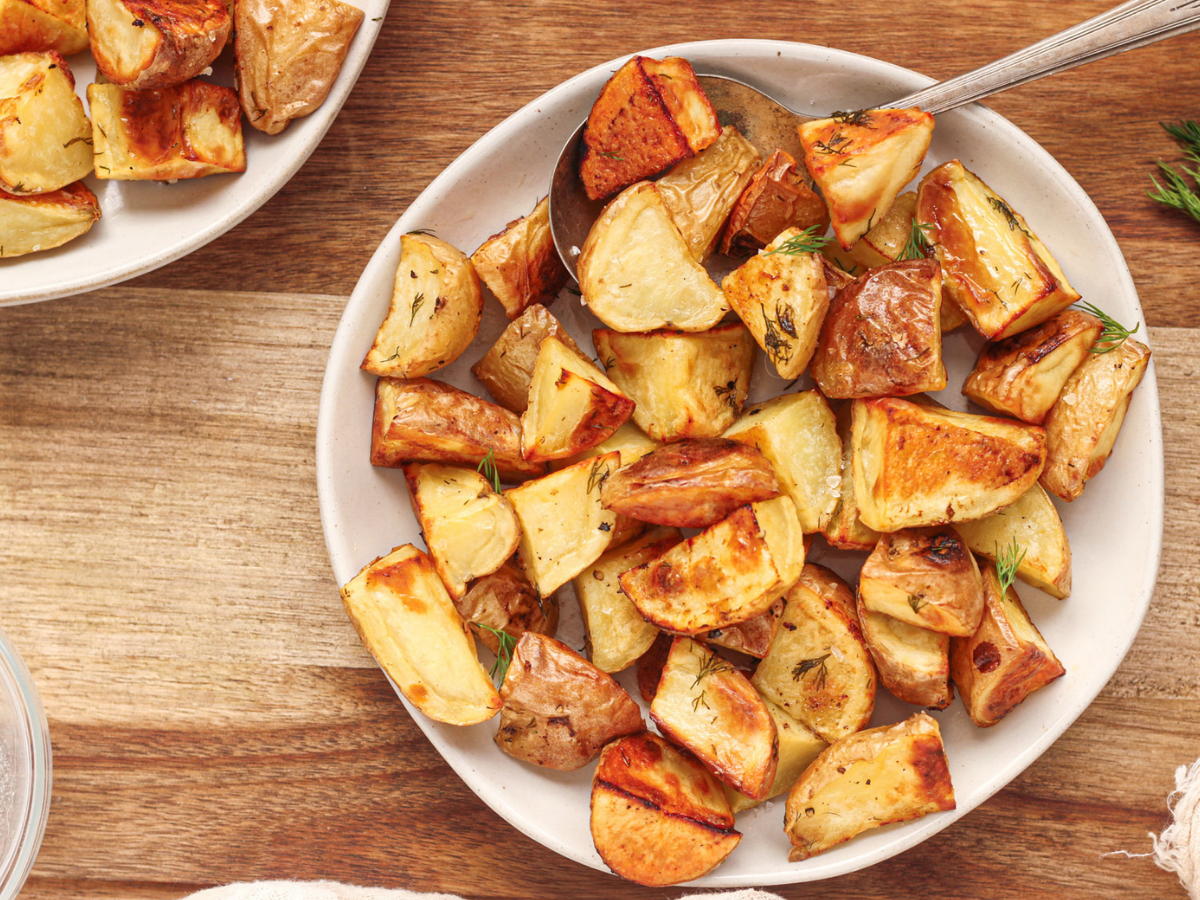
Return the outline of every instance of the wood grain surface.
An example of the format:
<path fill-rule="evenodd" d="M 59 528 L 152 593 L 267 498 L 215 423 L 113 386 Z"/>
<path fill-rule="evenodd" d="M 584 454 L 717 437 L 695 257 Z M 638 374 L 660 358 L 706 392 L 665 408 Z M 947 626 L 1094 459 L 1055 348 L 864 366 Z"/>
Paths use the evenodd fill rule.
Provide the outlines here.
<path fill-rule="evenodd" d="M 50 722 L 55 775 L 49 827 L 23 898 L 173 898 L 212 884 L 262 878 L 329 879 L 491 897 L 678 897 L 685 889 L 644 890 L 560 858 L 513 830 L 464 787 L 411 721 L 344 617 L 322 540 L 312 468 L 317 400 L 326 354 L 347 296 L 375 246 L 409 202 L 463 149 L 510 113 L 567 77 L 617 55 L 670 42 L 734 36 L 803 41 L 865 53 L 941 78 L 976 66 L 1109 7 L 1109 2 L 1021 0 L 958 3 L 627 2 L 395 2 L 362 79 L 325 141 L 294 180 L 244 224 L 194 255 L 126 285 L 66 300 L 0 310 L 0 625 L 21 650 L 37 681 Z M 1150 613 L 1128 657 L 1101 696 L 1048 752 L 992 800 L 925 844 L 869 870 L 828 882 L 778 889 L 787 898 L 1183 898 L 1178 881 L 1145 859 L 1105 855 L 1115 850 L 1147 851 L 1147 832 L 1162 830 L 1175 766 L 1200 756 L 1200 567 L 1193 546 L 1200 520 L 1200 293 L 1195 286 L 1200 228 L 1145 199 L 1154 160 L 1179 158 L 1158 122 L 1200 115 L 1200 35 L 1189 35 L 1001 95 L 989 102 L 1051 151 L 1094 198 L 1124 250 L 1147 312 L 1163 404 L 1168 482 L 1164 557 Z"/>

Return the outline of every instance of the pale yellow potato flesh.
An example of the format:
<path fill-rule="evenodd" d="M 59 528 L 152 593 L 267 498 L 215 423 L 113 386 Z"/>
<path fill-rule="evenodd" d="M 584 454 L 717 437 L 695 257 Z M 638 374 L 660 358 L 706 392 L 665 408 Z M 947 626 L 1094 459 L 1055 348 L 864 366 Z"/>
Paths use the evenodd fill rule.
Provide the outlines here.
<path fill-rule="evenodd" d="M 81 100 L 76 93 L 74 77 L 68 64 L 58 52 L 29 52 L 0 57 L 0 191 L 16 195 L 38 194 L 57 191 L 81 179 L 92 171 L 92 129 Z"/>
<path fill-rule="evenodd" d="M 829 744 L 771 700 L 762 699 L 775 724 L 778 738 L 778 760 L 775 778 L 763 799 L 769 799 L 789 791 L 792 786 Z M 763 800 L 756 800 L 738 792 L 727 784 L 724 790 L 734 814 L 757 806 Z"/>

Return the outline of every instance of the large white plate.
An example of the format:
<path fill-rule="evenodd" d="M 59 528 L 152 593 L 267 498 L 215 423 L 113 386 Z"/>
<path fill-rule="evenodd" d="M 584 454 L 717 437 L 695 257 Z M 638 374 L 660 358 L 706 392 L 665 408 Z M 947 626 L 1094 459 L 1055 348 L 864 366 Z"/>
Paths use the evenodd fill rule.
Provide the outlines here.
<path fill-rule="evenodd" d="M 801 863 L 790 864 L 779 799 L 738 818 L 746 838 L 724 864 L 698 883 L 718 887 L 799 882 L 839 875 L 879 862 L 922 841 L 985 801 L 1038 757 L 1092 701 L 1122 661 L 1148 606 L 1159 561 L 1163 510 L 1163 470 L 1158 400 L 1153 365 L 1133 400 L 1112 460 L 1076 503 L 1059 505 L 1074 550 L 1074 593 L 1058 602 L 1023 584 L 1018 586 L 1030 613 L 1067 668 L 1065 676 L 1033 696 L 993 729 L 974 728 L 959 702 L 939 714 L 959 807 L 917 821 L 878 829 Z M 542 96 L 493 129 L 446 169 L 406 211 L 367 266 L 335 334 L 320 400 L 316 462 L 322 522 L 336 578 L 344 584 L 363 566 L 398 544 L 420 541 L 399 472 L 368 465 L 369 432 L 375 379 L 357 369 L 388 307 L 401 233 L 423 227 L 469 252 L 508 221 L 528 212 L 545 191 L 559 148 L 585 115 L 601 85 L 620 60 L 586 72 Z M 1089 300 L 1127 324 L 1143 320 L 1137 295 L 1117 245 L 1095 206 L 1061 166 L 1020 130 L 987 109 L 977 107 L 940 115 L 926 168 L 958 156 L 1021 212 L 1054 252 L 1074 286 Z M 588 808 L 591 767 L 570 775 L 538 769 L 507 757 L 492 743 L 495 721 L 466 729 L 440 725 L 414 713 L 416 722 L 471 789 L 514 826 L 564 856 L 603 870 L 589 835 Z M 823 112 L 881 104 L 928 83 L 928 79 L 891 65 L 827 48 L 768 41 L 713 41 L 645 50 L 651 56 L 675 54 L 690 58 L 698 71 L 730 75 L 762 88 L 799 111 Z M 436 376 L 476 392 L 482 389 L 468 371 L 506 324 L 497 303 L 489 301 L 480 337 L 468 354 Z M 957 389 L 972 364 L 980 342 L 959 333 L 946 337 L 951 386 L 939 398 L 951 407 L 967 408 Z M 565 291 L 553 308 L 579 338 L 588 338 L 591 319 Z M 873 724 L 898 721 L 915 710 L 881 693 Z M 561 637 L 577 649 L 583 645 L 574 602 L 566 597 Z M 752 398 L 781 393 L 785 383 L 766 372 L 760 356 Z M 825 561 L 853 580 L 861 557 L 829 556 Z"/>
<path fill-rule="evenodd" d="M 281 135 L 265 135 L 243 121 L 248 167 L 244 173 L 178 181 L 173 184 L 100 180 L 91 175 L 84 179 L 99 200 L 103 217 L 86 235 L 56 249 L 0 261 L 0 307 L 61 297 L 114 284 L 146 273 L 193 252 L 229 230 L 264 204 L 298 171 L 329 129 L 363 68 L 378 34 L 390 0 L 349 0 L 365 12 L 364 20 L 350 47 L 343 66 L 325 102 L 312 115 L 293 121 Z M 86 86 L 95 80 L 95 65 L 87 51 L 69 58 L 79 95 L 85 99 Z M 228 47 L 214 65 L 211 82 L 233 86 L 232 47 Z"/>

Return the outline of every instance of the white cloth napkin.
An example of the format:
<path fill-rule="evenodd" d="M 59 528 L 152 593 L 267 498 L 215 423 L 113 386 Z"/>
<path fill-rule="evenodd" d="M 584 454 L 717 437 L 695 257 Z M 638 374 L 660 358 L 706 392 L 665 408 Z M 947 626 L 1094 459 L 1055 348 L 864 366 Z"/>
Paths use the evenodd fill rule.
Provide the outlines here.
<path fill-rule="evenodd" d="M 354 886 L 333 882 L 265 881 L 261 882 L 240 883 L 202 890 L 189 896 L 186 900 L 463 900 L 455 895 L 440 893 L 420 893 L 409 891 Z M 782 900 L 779 895 L 753 889 L 726 892 L 683 895 L 679 900 Z"/>

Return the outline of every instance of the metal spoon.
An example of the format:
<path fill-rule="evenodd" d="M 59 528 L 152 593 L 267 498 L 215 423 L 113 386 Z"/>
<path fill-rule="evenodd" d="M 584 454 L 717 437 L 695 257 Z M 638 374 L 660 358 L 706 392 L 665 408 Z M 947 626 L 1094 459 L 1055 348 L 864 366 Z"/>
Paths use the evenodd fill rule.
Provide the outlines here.
<path fill-rule="evenodd" d="M 1133 0 L 976 70 L 881 105 L 893 108 L 921 108 L 935 115 L 1016 86 L 1090 62 L 1200 28 L 1200 0 Z M 724 76 L 700 75 L 698 80 L 712 102 L 722 125 L 734 125 L 765 157 L 780 147 L 799 161 L 802 157 L 796 126 L 815 117 L 793 112 L 754 88 Z M 559 255 L 573 276 L 581 246 L 605 202 L 588 200 L 578 176 L 584 122 L 564 145 L 552 177 L 549 208 L 552 233 Z"/>

